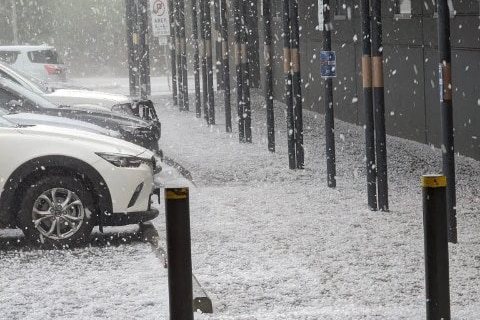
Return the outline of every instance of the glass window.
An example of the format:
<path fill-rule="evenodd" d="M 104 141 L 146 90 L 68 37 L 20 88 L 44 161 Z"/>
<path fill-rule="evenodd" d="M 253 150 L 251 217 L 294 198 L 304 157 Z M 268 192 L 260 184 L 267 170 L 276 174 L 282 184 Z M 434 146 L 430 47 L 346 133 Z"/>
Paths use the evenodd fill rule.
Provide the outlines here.
<path fill-rule="evenodd" d="M 411 0 L 395 0 L 394 3 L 394 14 L 397 15 L 411 15 Z"/>
<path fill-rule="evenodd" d="M 0 51 L 0 60 L 5 62 L 9 64 L 13 64 L 16 61 L 19 54 L 19 52 L 15 51 Z"/>
<path fill-rule="evenodd" d="M 38 63 L 57 64 L 62 64 L 62 62 L 58 55 L 55 51 L 51 50 L 40 50 L 38 51 L 32 51 L 28 52 L 28 56 L 30 61 L 34 63 Z"/>
<path fill-rule="evenodd" d="M 334 17 L 335 20 L 346 20 L 346 19 L 350 20 L 351 16 L 350 12 L 351 8 L 347 5 L 347 1 L 345 0 L 335 0 L 333 9 Z"/>

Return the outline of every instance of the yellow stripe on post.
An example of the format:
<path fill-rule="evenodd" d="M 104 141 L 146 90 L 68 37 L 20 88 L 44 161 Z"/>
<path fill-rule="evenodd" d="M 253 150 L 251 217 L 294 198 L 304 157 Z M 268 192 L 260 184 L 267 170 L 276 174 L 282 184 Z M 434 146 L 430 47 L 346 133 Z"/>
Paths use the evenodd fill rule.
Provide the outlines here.
<path fill-rule="evenodd" d="M 177 188 L 175 189 L 166 189 L 165 192 L 165 198 L 169 200 L 173 200 L 186 199 L 188 198 L 188 188 Z"/>
<path fill-rule="evenodd" d="M 446 176 L 442 175 L 424 175 L 426 176 L 422 176 L 422 187 L 427 188 L 433 188 L 446 187 L 447 183 L 446 178 Z"/>

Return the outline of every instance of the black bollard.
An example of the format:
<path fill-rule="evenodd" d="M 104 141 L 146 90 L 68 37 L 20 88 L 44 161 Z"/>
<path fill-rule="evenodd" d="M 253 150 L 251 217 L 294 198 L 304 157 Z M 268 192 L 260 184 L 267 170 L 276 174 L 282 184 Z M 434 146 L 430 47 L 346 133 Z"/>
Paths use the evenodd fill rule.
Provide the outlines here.
<path fill-rule="evenodd" d="M 165 188 L 166 221 L 167 250 L 168 262 L 168 274 L 169 296 L 170 320 L 193 320 L 193 296 L 192 273 L 191 250 L 189 207 L 189 192 L 188 188 Z"/>
<path fill-rule="evenodd" d="M 425 255 L 426 285 L 426 308 L 427 320 L 450 320 L 449 276 L 448 241 L 447 233 L 446 177 L 441 175 L 422 176 L 423 198 L 423 211 L 424 233 Z"/>

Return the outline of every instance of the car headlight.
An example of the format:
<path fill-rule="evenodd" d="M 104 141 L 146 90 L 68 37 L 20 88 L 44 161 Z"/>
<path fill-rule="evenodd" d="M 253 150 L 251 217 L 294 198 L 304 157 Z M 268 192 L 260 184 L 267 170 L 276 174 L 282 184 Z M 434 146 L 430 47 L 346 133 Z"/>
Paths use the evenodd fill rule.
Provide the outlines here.
<path fill-rule="evenodd" d="M 96 154 L 105 160 L 117 167 L 130 167 L 134 168 L 139 167 L 143 162 L 153 168 L 153 164 L 151 159 L 137 157 L 135 156 L 122 154 L 110 153 L 105 153 L 97 152 Z"/>

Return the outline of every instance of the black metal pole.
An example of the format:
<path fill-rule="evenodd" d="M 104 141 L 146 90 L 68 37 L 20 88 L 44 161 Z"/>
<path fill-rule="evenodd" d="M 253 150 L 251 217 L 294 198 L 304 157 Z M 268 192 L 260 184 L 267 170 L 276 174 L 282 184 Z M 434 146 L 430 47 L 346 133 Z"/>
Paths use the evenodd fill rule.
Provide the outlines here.
<path fill-rule="evenodd" d="M 267 117 L 267 128 L 268 150 L 271 152 L 275 152 L 275 127 L 274 118 L 273 83 L 273 63 L 272 58 L 273 52 L 272 29 L 272 25 L 271 0 L 264 0 L 263 5 L 264 30 L 265 34 L 264 39 L 264 49 L 265 71 L 265 98 Z"/>
<path fill-rule="evenodd" d="M 168 0 L 169 11 L 170 29 L 170 57 L 171 63 L 172 85 L 172 96 L 175 106 L 178 102 L 177 90 L 177 86 L 176 63 L 176 49 L 175 30 L 174 7 L 173 0 Z"/>
<path fill-rule="evenodd" d="M 136 90 L 137 82 L 137 72 L 135 66 L 135 55 L 136 49 L 135 49 L 137 38 L 135 31 L 136 16 L 135 12 L 136 12 L 135 4 L 134 0 L 125 0 L 126 8 L 126 22 L 127 36 L 128 58 L 129 84 L 130 96 L 135 97 L 137 94 Z"/>
<path fill-rule="evenodd" d="M 295 143 L 294 126 L 293 95 L 291 65 L 291 56 L 290 45 L 291 41 L 290 28 L 289 0 L 283 0 L 283 25 L 284 47 L 284 54 L 283 59 L 284 67 L 285 89 L 285 103 L 287 107 L 287 142 L 288 148 L 289 168 L 293 170 L 296 168 L 296 160 Z"/>
<path fill-rule="evenodd" d="M 181 29 L 180 8 L 180 1 L 174 1 L 175 5 L 175 9 L 174 13 L 175 19 L 176 46 L 177 50 L 176 49 L 177 58 L 176 56 L 177 66 L 177 70 L 178 100 L 178 106 L 180 111 L 184 111 L 184 95 L 183 76 L 182 53 Z"/>
<path fill-rule="evenodd" d="M 185 0 L 176 0 L 179 2 L 180 10 L 179 14 L 180 24 L 180 42 L 181 54 L 182 76 L 183 102 L 183 106 L 182 111 L 189 111 L 188 82 L 188 72 L 187 61 L 186 42 L 186 38 L 185 15 Z"/>
<path fill-rule="evenodd" d="M 440 319 L 449 320 L 451 316 L 450 311 L 449 278 L 449 266 L 448 249 L 446 197 L 447 179 L 445 176 L 422 176 L 423 198 L 423 212 L 424 232 L 426 287 L 426 308 L 427 320 L 438 320 Z"/>
<path fill-rule="evenodd" d="M 147 99 L 151 93 L 150 70 L 150 56 L 148 40 L 148 0 L 140 0 L 138 13 L 140 28 L 140 94 L 143 99 Z"/>
<path fill-rule="evenodd" d="M 214 103 L 213 68 L 212 45 L 212 37 L 211 18 L 211 14 L 210 1 L 206 0 L 204 3 L 205 29 L 206 60 L 207 72 L 208 101 L 208 115 L 209 119 L 208 123 L 211 125 L 215 125 L 215 108 Z"/>
<path fill-rule="evenodd" d="M 192 12 L 192 32 L 193 42 L 194 56 L 193 67 L 194 71 L 195 91 L 195 107 L 196 117 L 199 118 L 201 117 L 201 107 L 200 72 L 199 48 L 198 39 L 198 27 L 197 8 L 198 10 L 197 4 L 197 0 L 191 0 Z"/>
<path fill-rule="evenodd" d="M 200 31 L 202 42 L 201 64 L 202 74 L 202 91 L 203 103 L 204 117 L 208 125 L 209 124 L 208 103 L 208 86 L 207 63 L 206 51 L 205 30 L 205 1 L 209 0 L 199 0 L 200 4 L 199 5 L 201 14 L 200 15 Z"/>
<path fill-rule="evenodd" d="M 294 98 L 294 124 L 295 128 L 294 132 L 295 136 L 296 169 L 303 169 L 304 167 L 303 129 L 303 108 L 302 103 L 301 80 L 300 57 L 300 33 L 299 28 L 298 5 L 298 0 L 290 0 L 291 42 L 292 82 L 292 86 Z"/>
<path fill-rule="evenodd" d="M 221 38 L 222 42 L 222 46 L 221 54 L 222 52 L 223 80 L 224 93 L 225 115 L 225 120 L 226 132 L 232 132 L 231 109 L 231 104 L 230 100 L 231 96 L 230 89 L 230 70 L 229 63 L 230 59 L 229 54 L 228 31 L 228 23 L 226 13 L 227 11 L 226 0 L 221 0 L 220 7 Z"/>
<path fill-rule="evenodd" d="M 362 0 L 361 4 L 362 20 L 362 47 L 363 51 L 362 62 L 363 92 L 364 97 L 365 119 L 366 164 L 367 180 L 367 196 L 369 209 L 375 211 L 377 210 L 376 177 L 375 143 L 374 120 L 373 102 L 372 79 L 371 52 L 371 31 L 370 26 L 371 22 L 370 13 L 370 0 Z"/>
<path fill-rule="evenodd" d="M 170 320 L 193 320 L 193 296 L 192 273 L 191 248 L 189 200 L 189 192 L 188 188 L 165 188 L 165 197 L 166 227 L 168 267 L 169 301 Z"/>
<path fill-rule="evenodd" d="M 450 20 L 448 4 L 447 0 L 437 0 L 438 24 L 438 32 L 439 68 L 440 103 L 441 110 L 442 144 L 443 172 L 446 176 L 448 181 L 446 198 L 447 202 L 448 228 L 448 240 L 452 243 L 457 243 L 456 197 L 455 157 L 454 152 L 454 129 L 453 118 L 452 85 L 451 55 L 450 36 Z"/>
<path fill-rule="evenodd" d="M 239 141 L 243 143 L 245 138 L 244 125 L 244 119 L 243 115 L 244 111 L 243 106 L 243 81 L 242 64 L 241 31 L 242 33 L 240 2 L 242 0 L 232 0 L 234 5 L 234 14 L 235 34 L 234 32 L 235 40 L 235 59 L 236 67 L 237 105 L 237 116 L 239 136 Z"/>
<path fill-rule="evenodd" d="M 250 73 L 248 57 L 247 48 L 247 39 L 248 27 L 247 22 L 248 6 L 251 4 L 247 1 L 242 1 L 241 10 L 242 21 L 243 21 L 241 36 L 241 54 L 242 66 L 243 94 L 243 104 L 244 110 L 243 114 L 244 118 L 244 122 L 245 142 L 250 144 L 252 141 L 251 112 L 250 84 Z"/>
<path fill-rule="evenodd" d="M 386 136 L 385 121 L 384 85 L 383 70 L 383 55 L 382 32 L 381 7 L 381 0 L 372 0 L 372 72 L 373 97 L 375 114 L 375 130 L 376 148 L 377 170 L 378 198 L 378 206 L 381 211 L 389 211 L 388 198 L 388 187 L 387 164 Z"/>
<path fill-rule="evenodd" d="M 215 33 L 215 63 L 216 85 L 217 91 L 223 89 L 223 82 L 222 59 L 222 46 L 221 27 L 220 0 L 214 0 L 214 20 L 215 22 L 214 26 Z"/>
<path fill-rule="evenodd" d="M 336 162 L 334 118 L 333 97 L 333 89 L 332 78 L 330 77 L 324 79 L 325 89 L 325 127 L 326 149 L 327 175 L 327 186 L 331 188 L 336 188 Z M 323 10 L 324 20 L 323 37 L 324 41 L 323 46 L 323 51 L 331 51 L 331 25 L 330 21 L 331 11 L 330 0 L 324 0 L 324 6 Z"/>

